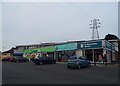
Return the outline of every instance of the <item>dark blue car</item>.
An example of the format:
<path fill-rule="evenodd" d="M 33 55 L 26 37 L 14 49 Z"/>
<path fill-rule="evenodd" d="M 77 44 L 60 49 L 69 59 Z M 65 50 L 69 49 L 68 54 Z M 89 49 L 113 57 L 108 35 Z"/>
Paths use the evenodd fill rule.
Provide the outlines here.
<path fill-rule="evenodd" d="M 37 65 L 44 64 L 55 64 L 56 62 L 56 60 L 50 57 L 39 57 L 34 59 L 34 63 Z"/>
<path fill-rule="evenodd" d="M 73 56 L 69 58 L 67 64 L 67 68 L 78 68 L 79 69 L 86 66 L 89 67 L 90 66 L 90 62 L 89 61 L 86 57 L 80 56 Z"/>
<path fill-rule="evenodd" d="M 27 58 L 19 57 L 15 57 L 13 61 L 14 62 L 28 62 L 28 59 Z"/>

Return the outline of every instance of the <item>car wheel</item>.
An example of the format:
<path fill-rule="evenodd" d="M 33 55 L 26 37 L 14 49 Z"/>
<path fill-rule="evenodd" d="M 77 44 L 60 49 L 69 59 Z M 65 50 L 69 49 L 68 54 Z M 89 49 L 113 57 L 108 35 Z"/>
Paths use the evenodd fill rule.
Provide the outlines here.
<path fill-rule="evenodd" d="M 67 66 L 68 69 L 70 69 L 70 66 Z"/>
<path fill-rule="evenodd" d="M 53 64 L 57 63 L 55 62 L 57 61 L 53 61 Z"/>
<path fill-rule="evenodd" d="M 88 68 L 89 67 L 92 65 L 88 64 Z"/>
<path fill-rule="evenodd" d="M 45 62 L 40 62 L 40 65 L 43 65 L 44 63 Z"/>
<path fill-rule="evenodd" d="M 36 65 L 40 65 L 40 63 L 35 63 Z"/>
<path fill-rule="evenodd" d="M 80 63 L 78 66 L 78 69 L 81 69 L 82 68 Z"/>

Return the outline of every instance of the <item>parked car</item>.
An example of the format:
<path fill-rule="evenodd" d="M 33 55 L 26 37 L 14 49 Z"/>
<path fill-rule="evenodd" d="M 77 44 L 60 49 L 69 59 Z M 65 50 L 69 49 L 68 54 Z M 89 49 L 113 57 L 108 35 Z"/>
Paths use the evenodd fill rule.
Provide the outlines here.
<path fill-rule="evenodd" d="M 22 62 L 22 59 L 19 57 L 15 57 L 14 62 Z"/>
<path fill-rule="evenodd" d="M 15 60 L 15 57 L 10 57 L 9 61 L 12 62 L 16 61 Z"/>
<path fill-rule="evenodd" d="M 6 58 L 2 58 L 2 61 L 6 61 Z"/>
<path fill-rule="evenodd" d="M 14 60 L 14 62 L 28 62 L 28 59 L 26 58 L 20 57 L 16 57 Z"/>
<path fill-rule="evenodd" d="M 34 63 L 37 65 L 44 64 L 55 64 L 56 62 L 56 60 L 50 57 L 38 57 L 34 59 Z"/>
<path fill-rule="evenodd" d="M 8 57 L 7 56 L 6 61 L 9 61 L 10 59 L 10 57 Z"/>
<path fill-rule="evenodd" d="M 25 62 L 29 62 L 29 59 L 27 58 L 22 58 L 22 61 Z"/>
<path fill-rule="evenodd" d="M 3 58 L 2 61 L 9 61 L 10 59 L 10 57 L 5 57 L 7 58 Z"/>
<path fill-rule="evenodd" d="M 34 62 L 34 59 L 36 58 L 30 58 L 30 61 Z"/>
<path fill-rule="evenodd" d="M 11 57 L 9 61 L 12 62 L 28 62 L 28 59 L 27 58 L 19 57 Z"/>
<path fill-rule="evenodd" d="M 67 64 L 67 68 L 76 68 L 80 69 L 80 68 L 88 66 L 87 67 L 91 66 L 90 65 L 90 62 L 89 61 L 86 57 L 80 56 L 73 56 L 69 58 Z"/>

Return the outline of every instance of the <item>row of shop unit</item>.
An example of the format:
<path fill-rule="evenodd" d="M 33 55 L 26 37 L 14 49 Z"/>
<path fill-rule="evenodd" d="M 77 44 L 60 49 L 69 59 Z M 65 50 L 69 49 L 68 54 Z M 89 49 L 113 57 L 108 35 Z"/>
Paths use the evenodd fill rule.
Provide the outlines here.
<path fill-rule="evenodd" d="M 58 45 L 53 46 L 43 47 L 35 49 L 23 50 L 24 56 L 26 56 L 30 57 L 31 54 L 33 57 L 40 56 L 47 56 L 45 55 L 52 57 L 58 61 L 67 61 L 67 60 L 70 56 L 77 55 L 82 56 L 86 56 L 91 62 L 95 62 L 100 63 L 99 59 L 98 57 L 100 53 L 101 55 L 105 54 L 107 55 L 107 59 L 109 63 L 110 63 L 117 60 L 118 56 L 117 53 L 118 55 L 118 46 L 116 46 L 105 40 L 98 40 L 94 41 L 90 41 L 75 43 L 70 43 Z"/>

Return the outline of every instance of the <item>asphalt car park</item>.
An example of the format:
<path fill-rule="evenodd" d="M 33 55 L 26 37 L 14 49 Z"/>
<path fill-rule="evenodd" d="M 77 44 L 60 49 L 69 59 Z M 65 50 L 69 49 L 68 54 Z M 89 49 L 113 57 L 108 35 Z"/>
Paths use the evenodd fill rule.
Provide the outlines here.
<path fill-rule="evenodd" d="M 5 84 L 117 84 L 118 82 L 118 68 L 116 67 L 106 67 L 108 68 L 102 67 L 94 66 L 82 68 L 83 69 L 68 69 L 66 64 L 57 63 L 55 64 L 36 65 L 33 62 L 19 63 L 18 64 L 9 62 L 2 62 L 2 83 Z"/>

